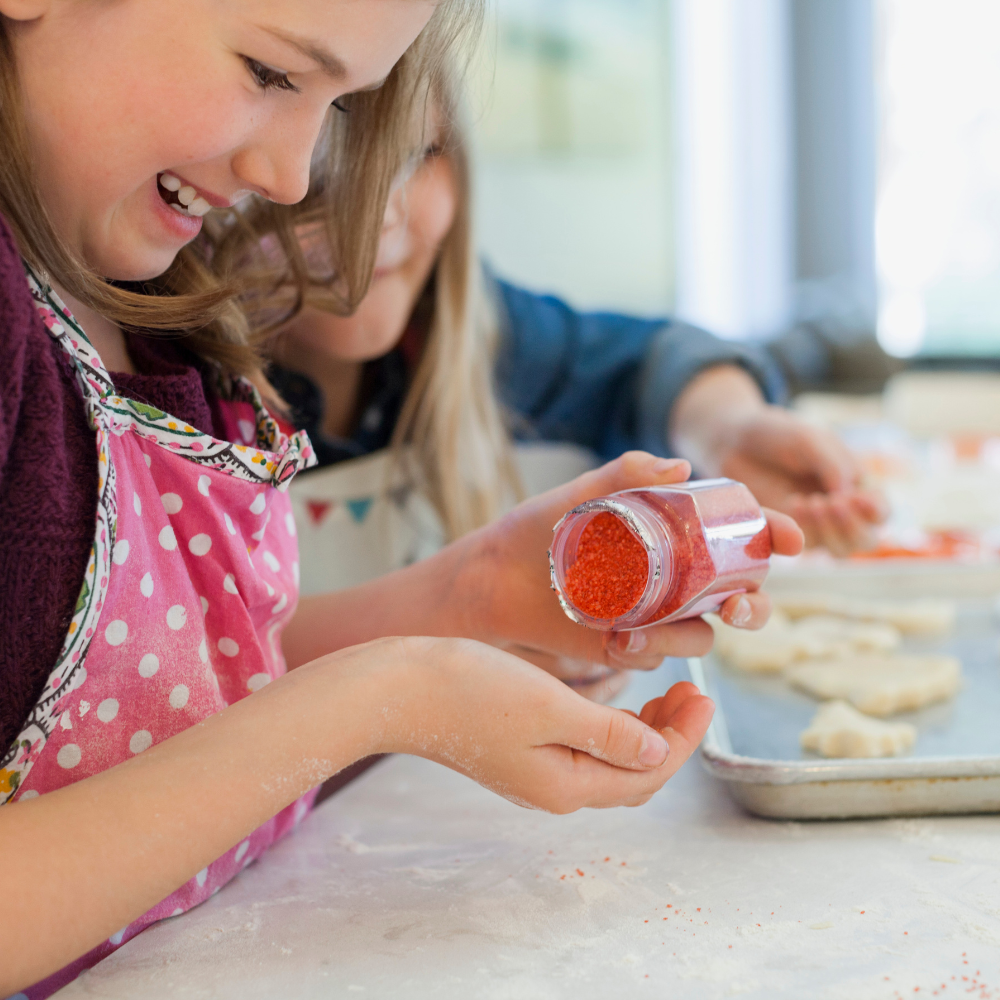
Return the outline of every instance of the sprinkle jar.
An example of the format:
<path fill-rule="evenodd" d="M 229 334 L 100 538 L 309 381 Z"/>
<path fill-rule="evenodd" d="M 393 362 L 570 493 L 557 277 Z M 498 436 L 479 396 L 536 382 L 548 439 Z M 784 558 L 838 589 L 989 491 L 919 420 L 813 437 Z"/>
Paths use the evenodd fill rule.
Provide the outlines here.
<path fill-rule="evenodd" d="M 574 621 L 602 630 L 622 630 L 698 616 L 717 609 L 729 596 L 759 589 L 768 572 L 771 549 L 770 532 L 762 510 L 746 485 L 721 477 L 678 485 L 632 489 L 588 501 L 568 512 L 556 525 L 549 555 L 552 584 L 567 615 Z"/>

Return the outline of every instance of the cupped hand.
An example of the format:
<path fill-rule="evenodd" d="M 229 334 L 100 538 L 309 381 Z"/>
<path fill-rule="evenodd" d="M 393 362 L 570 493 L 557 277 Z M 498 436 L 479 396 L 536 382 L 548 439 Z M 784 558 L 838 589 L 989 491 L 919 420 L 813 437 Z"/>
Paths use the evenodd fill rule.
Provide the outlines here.
<path fill-rule="evenodd" d="M 730 432 L 719 459 L 722 474 L 746 484 L 761 503 L 790 515 L 802 527 L 807 547 L 824 546 L 836 555 L 845 555 L 872 545 L 874 528 L 885 520 L 889 510 L 882 494 L 860 487 L 861 471 L 855 458 L 835 434 L 808 424 L 780 407 L 762 406 L 737 424 Z"/>
<path fill-rule="evenodd" d="M 502 646 L 514 643 L 557 656 L 620 667 L 654 669 L 665 656 L 697 656 L 710 650 L 713 631 L 700 618 L 624 632 L 603 632 L 580 626 L 566 617 L 551 589 L 546 553 L 551 543 L 552 528 L 562 515 L 583 501 L 630 488 L 684 482 L 690 474 L 690 465 L 684 460 L 660 459 L 644 452 L 630 452 L 598 469 L 524 503 L 503 518 L 457 543 L 464 548 L 462 567 L 455 576 L 453 589 L 468 618 L 463 632 Z M 720 612 L 725 621 L 743 628 L 761 628 L 771 611 L 767 594 L 753 593 L 728 599 Z M 802 549 L 802 533 L 788 515 L 766 510 L 775 552 L 794 556 Z"/>
<path fill-rule="evenodd" d="M 680 768 L 701 741 L 713 716 L 714 704 L 689 683 L 675 684 L 665 695 L 646 704 L 639 716 L 586 700 L 548 674 L 502 650 L 470 640 L 410 638 L 379 641 L 357 649 L 392 662 L 398 680 L 383 686 L 379 713 L 383 729 L 376 751 L 409 753 L 433 759 L 473 778 L 485 787 L 518 804 L 563 814 L 582 808 L 643 804 Z"/>

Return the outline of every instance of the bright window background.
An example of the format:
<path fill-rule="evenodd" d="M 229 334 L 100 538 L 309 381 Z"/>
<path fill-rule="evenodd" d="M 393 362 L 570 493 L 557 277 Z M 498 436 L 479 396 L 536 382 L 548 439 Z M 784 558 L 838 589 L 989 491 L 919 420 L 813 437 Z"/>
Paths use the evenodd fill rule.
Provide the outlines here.
<path fill-rule="evenodd" d="M 876 248 L 879 290 L 878 340 L 893 354 L 995 354 L 1000 348 L 1000 2 L 996 0 L 878 0 L 879 173 L 876 212 Z"/>
<path fill-rule="evenodd" d="M 659 315 L 672 309 L 674 297 L 673 179 L 670 146 L 669 3 L 665 0 L 495 0 L 496 22 L 478 64 L 472 103 L 476 157 L 476 204 L 479 244 L 484 256 L 500 276 L 535 290 L 556 292 L 580 308 L 609 308 Z"/>

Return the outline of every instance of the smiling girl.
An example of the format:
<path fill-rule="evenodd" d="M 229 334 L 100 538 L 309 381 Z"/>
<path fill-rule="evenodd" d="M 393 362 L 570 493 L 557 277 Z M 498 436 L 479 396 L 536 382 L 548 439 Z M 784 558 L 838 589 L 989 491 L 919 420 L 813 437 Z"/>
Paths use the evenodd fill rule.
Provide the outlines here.
<path fill-rule="evenodd" d="M 404 159 L 423 79 L 457 29 L 475 17 L 474 4 L 443 0 L 0 0 L 0 357 L 0 854 L 5 860 L 0 926 L 0 992 L 44 997 L 157 919 L 182 912 L 211 895 L 304 816 L 318 782 L 374 751 L 412 752 L 442 762 L 514 801 L 555 811 L 644 802 L 680 767 L 707 728 L 712 704 L 683 684 L 645 706 L 640 718 L 588 703 L 542 672 L 478 639 L 649 666 L 667 652 L 698 653 L 711 641 L 702 621 L 661 627 L 634 638 L 591 633 L 565 620 L 548 588 L 544 554 L 551 525 L 564 510 L 590 495 L 686 477 L 687 465 L 635 453 L 525 506 L 423 563 L 352 591 L 297 601 L 298 552 L 285 488 L 314 457 L 307 435 L 283 435 L 245 375 L 262 381 L 231 283 L 218 276 L 217 240 L 240 227 L 240 199 L 294 204 L 306 194 L 315 148 L 335 102 L 352 93 L 350 142 L 326 150 L 358 237 L 341 243 L 335 275 L 348 305 L 367 285 L 389 185 Z M 767 618 L 767 598 L 750 594 L 727 605 L 725 617 L 753 627 Z M 801 543 L 794 525 L 772 517 L 775 549 L 791 552 Z"/>

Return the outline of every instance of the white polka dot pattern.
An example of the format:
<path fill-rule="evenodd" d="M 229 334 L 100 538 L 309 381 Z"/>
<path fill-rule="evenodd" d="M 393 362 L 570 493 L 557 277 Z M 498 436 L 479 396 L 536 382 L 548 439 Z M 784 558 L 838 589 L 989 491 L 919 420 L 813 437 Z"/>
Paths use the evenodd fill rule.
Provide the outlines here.
<path fill-rule="evenodd" d="M 119 702 L 113 698 L 109 698 L 102 701 L 98 706 L 96 713 L 98 719 L 105 724 L 109 723 L 115 719 L 119 711 Z"/>
<path fill-rule="evenodd" d="M 134 754 L 138 754 L 149 748 L 153 742 L 151 733 L 146 730 L 139 730 L 132 735 L 129 742 L 129 749 Z"/>
<path fill-rule="evenodd" d="M 126 641 L 128 634 L 128 624 L 123 620 L 114 620 L 105 628 L 105 637 L 108 644 L 112 646 L 118 646 L 122 644 Z"/>
<path fill-rule="evenodd" d="M 178 631 L 182 629 L 186 625 L 187 619 L 187 613 L 186 608 L 182 605 L 175 605 L 168 609 L 166 616 L 166 621 L 168 626 L 171 630 Z"/>
<path fill-rule="evenodd" d="M 60 767 L 67 770 L 75 768 L 80 762 L 82 758 L 82 750 L 77 744 L 69 743 L 62 746 L 57 753 L 57 762 Z"/>
<path fill-rule="evenodd" d="M 225 656 L 231 658 L 237 656 L 240 650 L 239 644 L 231 638 L 227 637 L 223 637 L 218 640 L 217 646 L 220 652 Z"/>
<path fill-rule="evenodd" d="M 161 501 L 165 512 L 169 515 L 174 515 L 179 513 L 183 508 L 183 500 L 178 494 L 171 492 L 161 494 Z"/>
<path fill-rule="evenodd" d="M 88 777 L 145 751 L 266 685 L 284 672 L 279 637 L 295 603 L 296 542 L 289 498 L 266 483 L 269 475 L 283 484 L 309 450 L 303 439 L 292 450 L 271 420 L 250 401 L 252 391 L 239 382 L 236 399 L 218 404 L 228 440 L 239 444 L 247 427 L 250 447 L 236 447 L 201 434 L 180 420 L 117 397 L 96 353 L 79 337 L 84 359 L 107 395 L 94 399 L 98 446 L 106 454 L 99 471 L 117 504 L 109 513 L 101 506 L 106 534 L 95 539 L 106 575 L 95 578 L 86 665 L 77 663 L 59 697 L 43 747 L 22 780 L 15 798 L 24 800 Z M 312 796 L 282 811 L 142 917 L 109 937 L 107 947 L 114 948 L 155 920 L 178 913 L 207 898 L 292 827 L 311 801 Z M 256 450 L 258 437 L 280 449 L 275 453 Z"/>
<path fill-rule="evenodd" d="M 184 709 L 189 699 L 190 693 L 189 688 L 185 685 L 179 683 L 171 692 L 169 698 L 170 707 L 176 710 Z"/>
<path fill-rule="evenodd" d="M 189 540 L 188 547 L 190 552 L 196 556 L 201 557 L 207 554 L 210 550 L 212 546 L 212 540 L 210 536 L 204 533 L 199 533 Z"/>
<path fill-rule="evenodd" d="M 141 676 L 145 678 L 149 678 L 155 675 L 159 668 L 159 659 L 155 654 L 149 653 L 142 657 L 138 666 L 138 671 Z"/>

